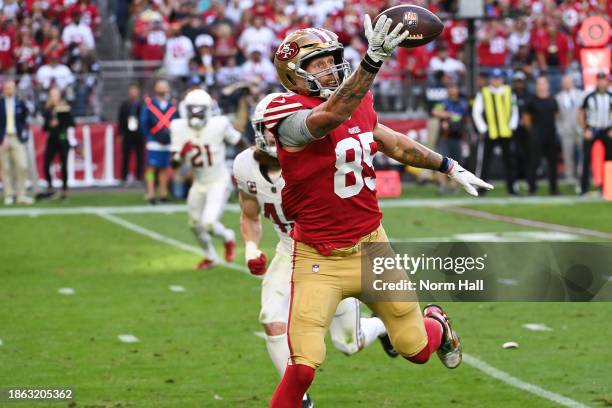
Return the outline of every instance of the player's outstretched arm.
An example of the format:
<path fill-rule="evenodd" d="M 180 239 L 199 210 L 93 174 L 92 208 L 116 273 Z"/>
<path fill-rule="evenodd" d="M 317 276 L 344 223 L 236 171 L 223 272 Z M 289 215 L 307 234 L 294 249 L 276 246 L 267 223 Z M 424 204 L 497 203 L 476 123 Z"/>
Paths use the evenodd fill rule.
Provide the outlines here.
<path fill-rule="evenodd" d="M 444 157 L 406 136 L 379 123 L 374 130 L 374 139 L 377 143 L 379 151 L 392 158 L 404 164 L 420 168 L 440 171 L 446 174 L 460 185 L 470 194 L 474 196 L 478 196 L 477 188 L 483 188 L 488 190 L 493 189 L 493 186 L 485 182 L 468 171 L 463 168 L 459 163 L 452 159 Z"/>
<path fill-rule="evenodd" d="M 404 24 L 400 23 L 389 33 L 392 22 L 385 14 L 379 18 L 373 29 L 370 18 L 367 14 L 364 21 L 365 34 L 368 41 L 368 49 L 365 56 L 360 65 L 325 102 L 313 109 L 306 120 L 306 126 L 314 138 L 321 138 L 350 118 L 370 88 L 379 69 L 392 52 L 408 35 L 408 31 L 401 33 Z"/>
<path fill-rule="evenodd" d="M 266 268 L 266 258 L 262 251 L 258 250 L 258 246 L 262 235 L 262 229 L 260 215 L 260 206 L 255 196 L 239 191 L 239 199 L 241 212 L 240 219 L 240 228 L 242 237 L 245 244 L 245 260 L 251 274 L 256 275 L 264 275 Z"/>

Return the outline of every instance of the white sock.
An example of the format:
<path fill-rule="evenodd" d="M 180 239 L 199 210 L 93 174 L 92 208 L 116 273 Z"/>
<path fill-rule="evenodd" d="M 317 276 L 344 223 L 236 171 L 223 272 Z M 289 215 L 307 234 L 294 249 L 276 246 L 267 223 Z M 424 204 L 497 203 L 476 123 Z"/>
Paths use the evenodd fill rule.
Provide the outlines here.
<path fill-rule="evenodd" d="M 373 342 L 383 335 L 387 332 L 385 327 L 381 319 L 377 317 L 372 317 L 370 318 L 360 318 L 360 322 L 361 330 L 364 340 L 364 348 L 368 346 Z"/>
<path fill-rule="evenodd" d="M 221 222 L 217 222 L 213 224 L 213 231 L 212 231 L 215 236 L 221 237 L 225 241 L 223 242 L 231 241 L 235 241 L 235 234 L 233 230 L 226 228 Z"/>
<path fill-rule="evenodd" d="M 290 354 L 286 334 L 272 336 L 268 335 L 266 337 L 266 344 L 269 355 L 278 373 L 281 378 L 283 377 Z"/>
<path fill-rule="evenodd" d="M 203 228 L 193 227 L 192 230 L 195 236 L 204 252 L 204 256 L 209 259 L 213 261 L 218 261 L 218 256 L 212 242 L 211 236 Z"/>

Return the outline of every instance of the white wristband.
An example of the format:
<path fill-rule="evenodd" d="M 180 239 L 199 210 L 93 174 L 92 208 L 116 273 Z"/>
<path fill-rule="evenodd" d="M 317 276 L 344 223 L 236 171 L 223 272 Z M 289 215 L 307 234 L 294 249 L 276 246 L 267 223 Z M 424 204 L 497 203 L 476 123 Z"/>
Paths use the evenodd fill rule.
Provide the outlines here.
<path fill-rule="evenodd" d="M 245 244 L 245 257 L 247 262 L 250 260 L 258 258 L 261 254 L 261 252 L 258 248 L 258 246 L 255 242 L 251 241 L 247 241 Z"/>

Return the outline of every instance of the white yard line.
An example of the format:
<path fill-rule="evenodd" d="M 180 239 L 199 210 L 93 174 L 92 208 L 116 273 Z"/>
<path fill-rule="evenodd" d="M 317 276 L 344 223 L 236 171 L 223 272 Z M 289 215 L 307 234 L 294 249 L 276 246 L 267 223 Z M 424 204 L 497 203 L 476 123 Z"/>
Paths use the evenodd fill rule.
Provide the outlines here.
<path fill-rule="evenodd" d="M 201 255 L 200 248 L 174 239 L 142 227 L 111 214 L 132 213 L 162 213 L 183 212 L 187 208 L 183 205 L 153 207 L 145 206 L 121 207 L 81 207 L 58 209 L 34 209 L 30 208 L 16 209 L 0 209 L 0 216 L 68 214 L 95 214 L 108 221 L 121 226 L 129 230 L 186 251 Z M 492 366 L 481 360 L 468 354 L 463 354 L 463 360 L 466 364 L 475 368 L 487 375 L 512 386 L 565 407 L 574 408 L 588 408 L 588 406 L 564 396 L 542 388 L 534 384 L 528 383 Z M 381 202 L 381 208 L 429 206 L 442 207 L 471 204 L 537 204 L 545 202 L 574 203 L 593 201 L 599 200 L 579 199 L 558 199 L 536 200 L 536 198 L 525 198 L 525 199 L 435 200 L 397 200 Z M 474 213 L 463 213 L 468 215 L 500 221 L 515 223 L 522 225 L 603 238 L 612 239 L 612 234 L 580 228 L 569 227 L 529 220 L 500 216 L 477 210 L 478 216 Z M 247 268 L 238 265 L 223 263 L 222 265 L 241 272 L 248 272 Z M 235 204 L 227 207 L 231 211 L 238 211 Z M 467 211 L 473 211 L 468 209 L 459 209 Z M 259 337 L 260 333 L 253 333 Z"/>
<path fill-rule="evenodd" d="M 542 388 L 534 384 L 528 383 L 490 365 L 476 357 L 463 353 L 463 362 L 472 367 L 477 369 L 486 374 L 510 386 L 517 388 L 565 407 L 574 408 L 588 408 L 588 406 L 564 396 Z"/>
<path fill-rule="evenodd" d="M 578 227 L 574 227 L 558 224 L 550 223 L 528 219 L 496 214 L 480 210 L 458 207 L 443 207 L 445 208 L 438 208 L 443 211 L 455 213 L 488 220 L 508 223 L 535 228 L 538 228 L 565 233 L 576 234 L 608 240 L 612 240 L 612 233 L 611 233 Z"/>
<path fill-rule="evenodd" d="M 192 245 L 183 242 L 142 227 L 114 215 L 106 213 L 102 211 L 98 211 L 96 214 L 102 218 L 125 228 L 129 230 L 140 234 L 157 241 L 162 242 L 180 249 L 202 256 L 202 251 L 199 247 Z M 222 262 L 219 264 L 241 272 L 248 272 L 247 268 L 231 263 Z"/>
<path fill-rule="evenodd" d="M 452 199 L 425 199 L 415 198 L 393 199 L 383 199 L 379 201 L 381 208 L 438 207 L 445 207 L 489 205 L 511 205 L 524 204 L 528 205 L 547 204 L 564 204 L 568 205 L 595 202 L 602 202 L 602 199 L 594 197 L 526 197 L 520 198 L 510 197 L 490 198 L 492 197 L 474 198 L 467 197 Z M 59 215 L 94 214 L 101 212 L 117 214 L 142 213 L 169 213 L 186 212 L 186 206 L 182 204 L 147 206 L 108 206 L 100 207 L 96 206 L 44 208 L 36 207 L 17 207 L 13 208 L 7 207 L 0 208 L 0 216 L 26 216 Z M 233 212 L 239 212 L 238 204 L 231 203 L 226 205 L 226 210 Z"/>

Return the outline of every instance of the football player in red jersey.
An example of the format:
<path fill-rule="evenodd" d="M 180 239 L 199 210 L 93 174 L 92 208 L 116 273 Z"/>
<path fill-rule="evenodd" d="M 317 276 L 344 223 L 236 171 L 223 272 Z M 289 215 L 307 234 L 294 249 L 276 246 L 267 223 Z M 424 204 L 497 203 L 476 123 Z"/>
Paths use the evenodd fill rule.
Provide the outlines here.
<path fill-rule="evenodd" d="M 493 188 L 463 168 L 455 161 L 430 150 L 398 132 L 378 123 L 370 88 L 379 69 L 395 48 L 408 34 L 399 23 L 390 33 L 391 20 L 382 15 L 373 29 L 369 16 L 365 17 L 365 33 L 368 40 L 368 49 L 359 67 L 351 75 L 336 35 L 328 30 L 313 28 L 295 31 L 286 37 L 275 54 L 275 64 L 280 81 L 289 92 L 276 97 L 268 105 L 264 115 L 264 125 L 277 137 L 277 153 L 285 183 L 282 193 L 283 212 L 294 222 L 293 268 L 288 336 L 291 359 L 271 401 L 272 408 L 297 408 L 314 378 L 315 369 L 323 362 L 325 355 L 324 337 L 339 301 L 344 297 L 361 297 L 361 242 L 388 242 L 380 222 L 382 217 L 376 198 L 376 180 L 372 162 L 373 155 L 379 151 L 407 165 L 444 172 L 473 195 L 477 195 L 476 188 Z M 414 363 L 424 364 L 435 351 L 445 366 L 455 369 L 461 361 L 461 346 L 445 312 L 439 306 L 429 305 L 421 315 L 418 302 L 367 302 L 368 306 L 383 320 L 397 352 Z"/>

